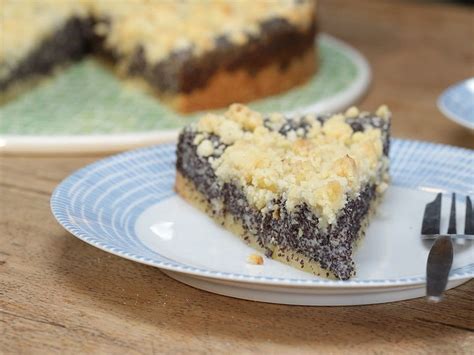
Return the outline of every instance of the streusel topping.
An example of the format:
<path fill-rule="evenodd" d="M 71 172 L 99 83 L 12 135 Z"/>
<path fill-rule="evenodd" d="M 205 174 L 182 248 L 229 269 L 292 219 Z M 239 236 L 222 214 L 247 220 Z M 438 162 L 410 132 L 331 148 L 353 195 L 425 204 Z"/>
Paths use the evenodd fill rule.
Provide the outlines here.
<path fill-rule="evenodd" d="M 43 41 L 58 30 L 72 17 L 84 18 L 92 16 L 107 23 L 99 22 L 94 29 L 97 34 L 105 37 L 105 45 L 124 58 L 129 60 L 139 47 L 143 46 L 145 58 L 151 63 L 155 63 L 165 58 L 173 51 L 192 50 L 195 55 L 199 55 L 216 47 L 216 38 L 223 35 L 234 45 L 243 45 L 260 32 L 260 24 L 266 20 L 279 18 L 304 31 L 310 26 L 314 18 L 315 8 L 315 0 L 296 1 L 292 0 L 184 0 L 180 1 L 168 0 L 2 0 L 0 8 L 0 78 L 6 76 L 14 65 Z"/>
<path fill-rule="evenodd" d="M 359 112 L 356 108 L 351 108 L 344 114 L 333 115 L 323 125 L 313 116 L 306 116 L 307 127 L 282 134 L 279 130 L 285 120 L 281 115 L 276 114 L 269 117 L 271 128 L 267 127 L 261 114 L 239 104 L 234 104 L 223 116 L 207 115 L 199 121 L 196 128 L 200 135 L 198 154 L 209 158 L 217 176 L 222 182 L 231 182 L 242 187 L 249 202 L 259 210 L 271 210 L 272 202 L 278 199 L 284 200 L 288 211 L 294 210 L 296 206 L 306 203 L 319 216 L 322 225 L 334 223 L 338 212 L 342 208 L 349 197 L 356 197 L 362 186 L 377 179 L 383 163 L 383 149 L 380 129 L 368 127 L 363 131 L 354 132 L 351 126 L 346 122 L 346 118 L 358 116 Z M 219 155 L 211 157 L 212 153 L 206 148 L 209 135 L 217 135 L 227 147 Z M 383 107 L 383 118 L 389 118 L 389 110 Z"/>
<path fill-rule="evenodd" d="M 106 40 L 107 44 L 123 55 L 133 54 L 139 45 L 143 46 L 146 59 L 150 62 L 154 63 L 165 57 L 173 50 L 191 49 L 197 55 L 215 48 L 217 36 L 226 36 L 231 43 L 241 45 L 247 42 L 252 35 L 258 35 L 260 31 L 260 24 L 267 19 L 276 18 L 282 18 L 301 30 L 305 30 L 310 26 L 314 16 L 315 1 L 311 0 L 300 1 L 288 0 L 198 0 L 173 1 L 169 0 L 129 0 L 125 1 L 107 0 L 93 0 L 92 4 L 95 15 L 99 18 L 109 19 L 111 26 L 108 31 Z"/>

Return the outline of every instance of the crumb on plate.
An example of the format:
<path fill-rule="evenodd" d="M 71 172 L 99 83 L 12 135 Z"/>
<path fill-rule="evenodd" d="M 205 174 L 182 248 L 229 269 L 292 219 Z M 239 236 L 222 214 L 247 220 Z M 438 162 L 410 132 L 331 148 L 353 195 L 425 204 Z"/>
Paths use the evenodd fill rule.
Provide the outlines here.
<path fill-rule="evenodd" d="M 247 260 L 247 261 L 249 264 L 258 265 L 262 265 L 264 262 L 263 257 L 257 254 L 253 253 L 251 254 L 250 254 Z"/>

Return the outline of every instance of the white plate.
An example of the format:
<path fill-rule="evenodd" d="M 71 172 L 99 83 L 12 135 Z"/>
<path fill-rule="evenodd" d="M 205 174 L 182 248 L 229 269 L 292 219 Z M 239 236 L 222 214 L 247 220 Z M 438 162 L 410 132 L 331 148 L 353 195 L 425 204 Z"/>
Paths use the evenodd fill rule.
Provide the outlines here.
<path fill-rule="evenodd" d="M 202 114 L 181 115 L 171 110 L 157 100 L 140 91 L 123 84 L 93 61 L 89 60 L 74 65 L 58 77 L 36 88 L 4 106 L 0 106 L 0 152 L 13 154 L 24 153 L 29 154 L 106 152 L 123 150 L 145 145 L 165 142 L 175 139 L 179 130 L 192 119 Z M 356 50 L 343 42 L 325 34 L 321 34 L 318 38 L 320 60 L 318 72 L 307 84 L 281 94 L 252 102 L 248 105 L 261 112 L 273 111 L 291 113 L 300 112 L 327 113 L 341 111 L 359 99 L 366 91 L 371 79 L 371 71 L 365 58 Z"/>
<path fill-rule="evenodd" d="M 228 296 L 275 303 L 315 305 L 347 305 L 389 302 L 423 296 L 425 291 L 425 267 L 429 245 L 419 239 L 419 230 L 425 204 L 431 201 L 439 191 L 473 194 L 474 157 L 471 150 L 411 141 L 393 140 L 391 150 L 393 184 L 388 190 L 377 215 L 371 223 L 366 237 L 356 254 L 357 276 L 349 281 L 337 281 L 322 279 L 268 259 L 260 266 L 248 264 L 246 259 L 254 251 L 173 193 L 175 145 L 164 145 L 133 151 L 102 160 L 76 172 L 59 185 L 51 199 L 52 211 L 59 222 L 68 230 L 81 239 L 108 252 L 139 262 L 159 267 L 170 276 L 189 285 Z M 456 253 L 448 287 L 454 287 L 472 278 L 474 274 L 474 250 L 470 241 L 456 247 Z M 458 201 L 458 211 L 463 211 L 463 201 Z M 462 212 L 458 222 L 462 224 Z"/>

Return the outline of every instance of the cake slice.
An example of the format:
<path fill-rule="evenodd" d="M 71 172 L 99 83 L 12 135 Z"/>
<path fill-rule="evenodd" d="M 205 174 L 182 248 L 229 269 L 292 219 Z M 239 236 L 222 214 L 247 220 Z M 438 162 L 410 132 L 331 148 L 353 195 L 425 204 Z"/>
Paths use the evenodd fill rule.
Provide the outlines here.
<path fill-rule="evenodd" d="M 370 215 L 387 185 L 390 114 L 385 106 L 380 107 L 375 114 L 360 112 L 353 107 L 344 114 L 317 117 L 312 114 L 290 119 L 280 114 L 263 115 L 239 104 L 233 104 L 224 115 L 209 114 L 184 128 L 178 139 L 175 190 L 186 200 L 203 211 L 220 224 L 269 257 L 320 276 L 346 280 L 356 274 L 352 251 L 364 233 Z"/>

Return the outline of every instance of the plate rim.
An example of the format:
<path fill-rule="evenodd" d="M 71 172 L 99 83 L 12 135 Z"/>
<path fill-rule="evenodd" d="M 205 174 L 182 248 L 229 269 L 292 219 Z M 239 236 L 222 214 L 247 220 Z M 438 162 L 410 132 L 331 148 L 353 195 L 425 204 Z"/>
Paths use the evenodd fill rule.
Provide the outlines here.
<path fill-rule="evenodd" d="M 67 219 L 63 217 L 61 200 L 68 190 L 71 181 L 82 175 L 89 170 L 111 161 L 123 159 L 148 150 L 173 147 L 176 143 L 165 143 L 136 149 L 107 157 L 87 165 L 75 171 L 59 183 L 51 195 L 50 206 L 52 213 L 55 218 L 64 229 L 79 239 L 102 250 L 129 260 L 171 271 L 180 272 L 196 276 L 236 282 L 267 285 L 311 288 L 315 287 L 334 288 L 342 289 L 347 288 L 369 288 L 373 289 L 397 287 L 408 287 L 423 284 L 426 278 L 422 276 L 405 277 L 396 279 L 350 280 L 331 280 L 319 278 L 311 279 L 295 279 L 271 277 L 258 275 L 248 275 L 204 269 L 192 266 L 175 264 L 165 261 L 159 261 L 131 253 L 102 242 L 96 238 L 88 236 Z M 472 150 L 465 148 L 416 140 L 394 138 L 391 142 L 396 141 L 402 143 L 412 143 L 444 149 L 452 149 L 472 154 Z M 474 278 L 474 270 L 472 271 L 456 271 L 448 280 L 460 280 Z M 472 268 L 474 263 L 466 265 L 460 268 Z"/>
<path fill-rule="evenodd" d="M 437 106 L 440 111 L 449 119 L 454 122 L 464 127 L 474 131 L 474 124 L 465 119 L 449 109 L 446 105 L 445 100 L 448 94 L 453 90 L 463 85 L 470 80 L 474 81 L 474 77 L 470 77 L 472 78 L 465 79 L 456 83 L 451 85 L 443 91 L 437 100 Z"/>
<path fill-rule="evenodd" d="M 177 137 L 179 129 L 165 129 L 146 132 L 116 133 L 109 134 L 51 135 L 34 135 L 0 134 L 0 152 L 10 154 L 55 154 L 59 153 L 68 154 L 110 152 L 116 152 L 151 144 L 157 144 L 169 142 Z M 366 92 L 372 80 L 372 72 L 369 64 L 365 57 L 355 48 L 345 42 L 325 33 L 319 33 L 314 42 L 321 40 L 345 52 L 357 69 L 357 75 L 347 88 L 329 97 L 303 107 L 286 112 L 288 114 L 316 112 L 333 112 L 341 110 L 360 99 Z"/>

